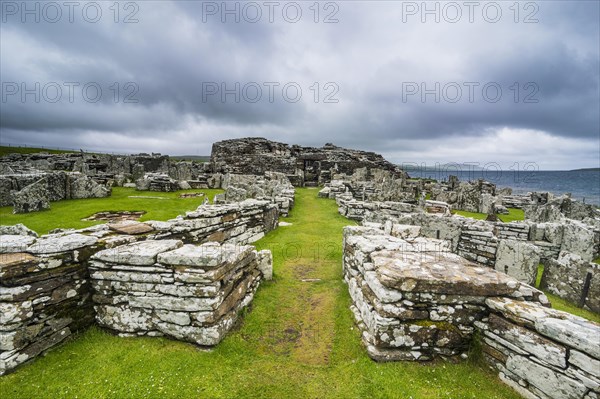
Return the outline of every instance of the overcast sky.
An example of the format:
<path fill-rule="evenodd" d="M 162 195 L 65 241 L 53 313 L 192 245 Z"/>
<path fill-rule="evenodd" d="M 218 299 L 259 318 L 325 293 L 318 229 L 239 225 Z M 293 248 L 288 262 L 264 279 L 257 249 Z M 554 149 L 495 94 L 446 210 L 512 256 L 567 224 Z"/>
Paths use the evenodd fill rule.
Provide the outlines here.
<path fill-rule="evenodd" d="M 213 142 L 229 138 L 258 136 L 293 144 L 320 146 L 327 143 L 379 152 L 395 163 L 498 162 L 504 167 L 533 161 L 542 169 L 568 169 L 600 166 L 600 18 L 598 1 L 485 2 L 426 2 L 385 1 L 291 2 L 236 2 L 158 1 L 115 2 L 29 2 L 25 11 L 22 2 L 2 1 L 0 72 L 2 81 L 1 142 L 123 152 L 154 152 L 199 155 L 209 154 Z"/>

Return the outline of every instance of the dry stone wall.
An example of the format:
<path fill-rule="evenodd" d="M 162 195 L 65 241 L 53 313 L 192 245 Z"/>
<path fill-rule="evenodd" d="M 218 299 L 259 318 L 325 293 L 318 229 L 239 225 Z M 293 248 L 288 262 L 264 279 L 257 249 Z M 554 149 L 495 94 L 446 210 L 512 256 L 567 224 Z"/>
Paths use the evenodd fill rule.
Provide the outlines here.
<path fill-rule="evenodd" d="M 420 235 L 424 237 L 449 240 L 451 251 L 469 260 L 508 274 L 527 284 L 535 284 L 538 264 L 543 262 L 553 274 L 549 280 L 575 282 L 571 286 L 576 292 L 566 293 L 573 290 L 553 289 L 552 293 L 572 301 L 576 297 L 589 296 L 586 291 L 593 286 L 599 273 L 596 267 L 583 267 L 592 274 L 590 278 L 582 271 L 573 272 L 570 268 L 549 261 L 558 259 L 561 250 L 580 258 L 587 264 L 600 255 L 600 224 L 598 220 L 587 219 L 583 221 L 564 219 L 560 222 L 548 222 L 538 223 L 530 221 L 505 223 L 484 221 L 456 216 L 449 216 L 419 212 L 408 213 L 411 208 L 421 209 L 410 204 L 393 204 L 392 210 L 384 209 L 378 202 L 363 202 L 344 198 L 344 195 L 338 195 L 339 212 L 343 215 L 366 224 L 374 222 L 388 227 L 384 229 L 389 233 L 397 225 L 412 225 L 420 227 Z M 592 303 L 594 299 L 586 299 L 586 303 Z M 578 299 L 574 302 L 585 304 Z"/>
<path fill-rule="evenodd" d="M 567 313 L 543 307 L 536 303 L 516 301 L 508 298 L 487 298 L 486 305 L 492 312 L 487 320 L 475 323 L 481 332 L 484 357 L 491 366 L 498 371 L 501 379 L 526 398 L 555 399 L 590 399 L 600 397 L 600 325 Z"/>
<path fill-rule="evenodd" d="M 600 395 L 600 325 L 576 316 L 551 309 L 544 293 L 501 272 L 476 264 L 450 252 L 451 245 L 449 241 L 421 237 L 420 226 L 394 225 L 391 229 L 392 235 L 384 233 L 385 227 L 372 222 L 363 227 L 345 227 L 344 232 L 343 270 L 352 301 L 351 309 L 362 334 L 362 340 L 370 357 L 378 361 L 414 360 L 421 361 L 441 357 L 465 357 L 474 340 L 480 340 L 484 358 L 491 367 L 498 371 L 501 379 L 525 397 L 535 399 L 593 399 Z"/>
<path fill-rule="evenodd" d="M 339 213 L 344 216 L 350 219 L 359 221 L 363 220 L 376 221 L 380 221 L 391 218 L 396 218 L 404 214 L 415 212 L 419 209 L 416 205 L 399 202 L 381 202 L 359 201 L 352 199 L 346 199 L 341 196 L 338 196 L 337 201 Z"/>
<path fill-rule="evenodd" d="M 344 232 L 344 245 L 343 270 L 352 300 L 352 310 L 360 329 L 369 356 L 378 361 L 407 360 L 429 360 L 436 357 L 466 356 L 475 328 L 474 323 L 487 317 L 486 298 L 498 296 L 507 296 L 524 300 L 533 300 L 548 304 L 544 294 L 506 275 L 473 263 L 451 252 L 449 241 L 414 236 L 419 232 L 405 228 L 398 228 L 394 231 L 403 238 L 387 235 L 381 230 L 371 227 L 345 227 Z"/>
<path fill-rule="evenodd" d="M 215 197 L 215 203 L 227 203 L 241 201 L 250 198 L 267 200 L 277 205 L 279 211 L 282 216 L 288 216 L 289 212 L 294 205 L 295 193 L 295 189 L 284 174 L 277 172 L 267 172 L 263 175 L 248 175 L 228 174 L 224 175 L 222 182 L 222 188 L 225 189 L 225 193 L 219 194 Z"/>
<path fill-rule="evenodd" d="M 562 251 L 557 259 L 549 259 L 544 262 L 544 272 L 541 282 L 541 288 L 582 307 L 583 307 L 600 314 L 600 265 L 592 262 L 586 261 L 579 256 L 569 252 Z"/>
<path fill-rule="evenodd" d="M 81 173 L 54 172 L 48 173 L 42 173 L 0 175 L 0 206 L 14 206 L 13 213 L 24 213 L 48 209 L 50 208 L 50 202 L 67 199 L 100 198 L 110 196 L 111 192 L 110 188 Z"/>
<path fill-rule="evenodd" d="M 35 357 L 61 342 L 75 332 L 87 328 L 94 320 L 87 269 L 84 262 L 97 248 L 97 238 L 80 234 L 74 234 L 68 237 L 47 236 L 37 239 L 30 235 L 0 235 L 0 375 Z"/>
<path fill-rule="evenodd" d="M 263 277 L 262 269 L 271 269 L 270 258 L 260 257 L 253 247 L 229 244 L 207 243 L 199 246 L 185 245 L 180 240 L 168 240 L 156 241 L 150 240 L 105 250 L 94 255 L 90 263 L 90 278 L 94 293 L 93 298 L 97 322 L 101 326 L 116 331 L 122 335 L 163 335 L 205 346 L 213 346 L 219 343 L 234 324 L 241 309 L 250 303 Z"/>
<path fill-rule="evenodd" d="M 354 171 L 361 168 L 385 170 L 393 173 L 397 176 L 407 176 L 400 168 L 385 160 L 381 155 L 371 152 L 341 148 L 329 143 L 320 148 L 304 147 L 271 141 L 263 138 L 240 138 L 213 143 L 211 162 L 216 169 L 223 169 L 230 173 L 262 175 L 266 172 L 279 172 L 285 174 L 294 186 L 312 186 L 321 185 L 332 180 L 333 175 L 338 174 L 352 175 Z"/>
<path fill-rule="evenodd" d="M 278 216 L 277 206 L 267 201 L 248 200 L 235 204 L 200 206 L 197 210 L 167 222 L 151 221 L 142 223 L 130 221 L 113 224 L 102 224 L 83 229 L 62 231 L 40 237 L 22 225 L 0 227 L 0 375 L 9 371 L 60 343 L 74 332 L 85 328 L 97 319 L 98 323 L 123 333 L 162 334 L 203 345 L 215 345 L 233 324 L 239 311 L 250 302 L 260 279 L 272 277 L 272 261 L 269 251 L 256 252 L 245 244 L 256 241 L 277 226 Z M 94 302 L 91 297 L 90 270 L 95 293 Z M 185 312 L 190 319 L 189 324 L 184 324 Z"/>

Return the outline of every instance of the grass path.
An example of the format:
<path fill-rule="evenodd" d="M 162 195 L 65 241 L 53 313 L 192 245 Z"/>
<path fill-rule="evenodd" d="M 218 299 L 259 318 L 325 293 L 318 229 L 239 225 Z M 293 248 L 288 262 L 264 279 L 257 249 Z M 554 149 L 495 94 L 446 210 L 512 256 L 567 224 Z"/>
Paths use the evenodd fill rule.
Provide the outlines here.
<path fill-rule="evenodd" d="M 263 284 L 239 327 L 211 352 L 201 351 L 192 345 L 161 338 L 118 338 L 95 327 L 32 363 L 7 376 L 0 377 L 0 398 L 40 398 L 44 397 L 113 398 L 163 397 L 170 398 L 464 398 L 519 398 L 517 394 L 474 361 L 453 364 L 442 362 L 432 364 L 400 363 L 377 364 L 368 358 L 360 342 L 360 334 L 354 325 L 349 307 L 350 298 L 341 277 L 341 255 L 342 227 L 351 222 L 338 215 L 335 201 L 317 198 L 317 191 L 313 189 L 298 189 L 296 199 L 296 206 L 287 221 L 293 225 L 279 228 L 257 243 L 257 247 L 272 249 L 274 256 L 274 280 Z"/>

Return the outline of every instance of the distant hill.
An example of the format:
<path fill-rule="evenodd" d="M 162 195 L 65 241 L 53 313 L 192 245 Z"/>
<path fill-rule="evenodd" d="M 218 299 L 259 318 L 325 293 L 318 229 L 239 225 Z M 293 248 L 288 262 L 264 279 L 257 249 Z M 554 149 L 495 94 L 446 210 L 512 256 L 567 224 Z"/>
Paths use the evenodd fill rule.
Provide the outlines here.
<path fill-rule="evenodd" d="M 600 168 L 580 168 L 582 169 L 578 169 L 570 170 L 571 172 L 586 171 L 600 171 Z"/>

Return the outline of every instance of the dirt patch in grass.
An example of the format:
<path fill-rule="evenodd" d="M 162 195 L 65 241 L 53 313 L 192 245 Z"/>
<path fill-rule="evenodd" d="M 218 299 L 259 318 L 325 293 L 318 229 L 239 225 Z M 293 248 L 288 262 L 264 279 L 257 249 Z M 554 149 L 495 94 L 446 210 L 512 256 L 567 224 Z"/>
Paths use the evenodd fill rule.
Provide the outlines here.
<path fill-rule="evenodd" d="M 292 355 L 295 360 L 304 364 L 313 365 L 328 365 L 330 360 L 332 348 L 333 348 L 335 319 L 334 318 L 335 297 L 327 292 L 314 292 L 318 290 L 314 287 L 305 299 L 303 306 L 304 311 L 301 323 L 302 327 L 300 338 L 297 342 L 293 350 Z"/>

